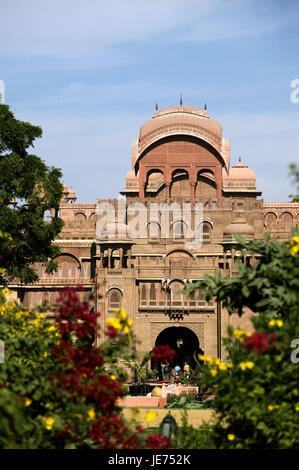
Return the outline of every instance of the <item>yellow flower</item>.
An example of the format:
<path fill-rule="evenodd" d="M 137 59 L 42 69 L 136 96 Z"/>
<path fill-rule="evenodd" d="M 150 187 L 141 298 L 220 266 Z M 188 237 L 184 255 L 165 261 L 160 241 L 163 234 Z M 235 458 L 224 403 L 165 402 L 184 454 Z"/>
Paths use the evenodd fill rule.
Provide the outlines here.
<path fill-rule="evenodd" d="M 127 315 L 126 311 L 122 309 L 123 310 L 120 310 L 118 314 L 118 318 L 122 321 L 125 321 L 127 319 Z"/>
<path fill-rule="evenodd" d="M 295 409 L 295 411 L 299 411 L 299 406 L 296 406 Z"/>
<path fill-rule="evenodd" d="M 55 331 L 57 329 L 56 326 L 52 325 L 48 328 L 46 329 L 49 331 Z"/>
<path fill-rule="evenodd" d="M 112 380 L 116 380 L 116 376 L 115 375 L 111 375 L 110 378 Z"/>
<path fill-rule="evenodd" d="M 291 255 L 295 255 L 299 250 L 299 236 L 294 236 L 290 241 L 290 242 L 287 246 L 288 250 Z"/>
<path fill-rule="evenodd" d="M 45 354 L 43 356 L 45 359 L 48 355 L 48 352 L 47 351 L 43 353 Z"/>
<path fill-rule="evenodd" d="M 83 417 L 81 413 L 76 413 L 75 416 L 76 417 L 79 419 L 82 419 Z"/>
<path fill-rule="evenodd" d="M 239 390 L 238 391 L 242 393 L 246 392 L 246 388 L 241 387 L 237 389 Z"/>
<path fill-rule="evenodd" d="M 272 319 L 268 322 L 268 326 L 271 327 L 278 326 L 280 329 L 283 325 L 283 321 L 280 319 L 274 320 L 276 319 Z"/>
<path fill-rule="evenodd" d="M 146 418 L 145 418 L 147 422 L 149 422 L 155 419 L 156 417 L 157 419 L 157 412 L 155 411 L 150 411 L 146 416 Z"/>
<path fill-rule="evenodd" d="M 93 409 L 90 409 L 87 414 L 88 414 L 88 416 L 87 421 L 91 421 L 91 420 L 95 419 L 95 413 Z"/>
<path fill-rule="evenodd" d="M 219 365 L 219 369 L 223 371 L 227 370 L 227 365 L 224 363 L 220 363 Z"/>
<path fill-rule="evenodd" d="M 11 294 L 14 292 L 10 290 L 6 287 L 2 290 L 3 294 Z"/>
<path fill-rule="evenodd" d="M 229 441 L 233 441 L 235 439 L 235 435 L 233 434 L 228 434 L 227 437 Z"/>
<path fill-rule="evenodd" d="M 232 363 L 227 363 L 227 368 L 232 368 L 233 367 Z"/>
<path fill-rule="evenodd" d="M 268 405 L 268 410 L 271 411 L 275 410 L 275 409 L 279 408 L 279 405 Z"/>
<path fill-rule="evenodd" d="M 215 369 L 211 369 L 210 371 L 212 375 L 212 376 L 216 376 L 217 374 L 217 370 Z"/>
<path fill-rule="evenodd" d="M 107 324 L 110 326 L 111 326 L 116 329 L 122 329 L 122 326 L 118 318 L 108 318 Z"/>
<path fill-rule="evenodd" d="M 51 430 L 55 422 L 55 420 L 51 417 L 43 417 L 43 418 L 45 421 L 45 425 L 47 430 Z"/>
<path fill-rule="evenodd" d="M 243 371 L 247 369 L 248 367 L 248 369 L 252 369 L 254 367 L 254 363 L 250 361 L 246 362 L 241 362 L 239 365 L 239 366 Z"/>
<path fill-rule="evenodd" d="M 29 398 L 28 398 L 25 398 L 25 402 L 24 403 L 27 408 L 28 405 L 29 407 L 32 402 Z"/>

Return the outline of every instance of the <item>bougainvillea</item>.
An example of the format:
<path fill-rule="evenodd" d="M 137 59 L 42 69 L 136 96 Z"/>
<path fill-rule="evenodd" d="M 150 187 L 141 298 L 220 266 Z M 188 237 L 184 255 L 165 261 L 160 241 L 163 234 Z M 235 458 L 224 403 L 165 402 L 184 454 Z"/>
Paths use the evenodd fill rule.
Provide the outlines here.
<path fill-rule="evenodd" d="M 134 337 L 131 330 L 132 323 L 125 311 L 115 311 L 115 321 L 110 320 L 107 329 L 108 335 L 99 347 L 94 345 L 98 314 L 91 312 L 91 297 L 82 302 L 77 293 L 80 287 L 64 289 L 59 297 L 54 321 L 41 314 L 23 309 L 12 300 L 7 302 L 5 293 L 0 295 L 1 310 L 0 337 L 4 339 L 6 347 L 6 362 L 0 365 L 0 381 L 1 385 L 0 410 L 1 415 L 1 395 L 11 402 L 13 407 L 22 409 L 23 420 L 16 433 L 13 420 L 5 426 L 7 437 L 0 435 L 0 447 L 49 448 L 107 448 L 116 449 L 151 448 L 166 448 L 170 446 L 170 440 L 161 436 L 153 436 L 149 439 L 141 427 L 124 419 L 117 401 L 128 392 L 124 384 L 127 376 L 118 359 L 123 358 L 134 358 Z M 10 394 L 4 395 L 5 390 Z"/>
<path fill-rule="evenodd" d="M 154 347 L 151 354 L 153 359 L 159 363 L 172 363 L 177 354 L 176 352 L 167 345 L 159 345 Z"/>

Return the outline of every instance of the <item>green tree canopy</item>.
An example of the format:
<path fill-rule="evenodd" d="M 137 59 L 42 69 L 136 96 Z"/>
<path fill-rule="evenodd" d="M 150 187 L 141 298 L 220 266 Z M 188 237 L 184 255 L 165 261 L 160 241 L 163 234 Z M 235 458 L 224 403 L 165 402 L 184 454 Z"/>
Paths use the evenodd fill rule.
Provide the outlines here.
<path fill-rule="evenodd" d="M 47 166 L 45 162 L 38 157 L 29 153 L 28 149 L 33 146 L 34 141 L 42 136 L 42 129 L 27 122 L 20 121 L 15 118 L 8 105 L 0 104 L 0 284 L 17 277 L 23 283 L 35 282 L 38 278 L 36 271 L 32 266 L 34 262 L 42 262 L 50 273 L 55 267 L 54 259 L 59 253 L 59 248 L 51 244 L 63 226 L 63 221 L 57 216 L 58 212 L 59 202 L 62 196 L 62 185 L 59 180 L 62 175 L 59 169 Z M 56 215 L 49 221 L 45 221 L 45 213 L 53 209 Z"/>

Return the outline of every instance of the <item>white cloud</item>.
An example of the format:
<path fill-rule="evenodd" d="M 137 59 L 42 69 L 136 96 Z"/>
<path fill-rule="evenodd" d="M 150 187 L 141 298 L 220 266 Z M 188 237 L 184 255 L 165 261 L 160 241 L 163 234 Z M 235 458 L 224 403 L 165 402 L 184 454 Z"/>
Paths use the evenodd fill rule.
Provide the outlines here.
<path fill-rule="evenodd" d="M 131 142 L 138 137 L 140 127 L 146 120 L 151 118 L 151 113 L 95 114 L 56 114 L 43 111 L 26 111 L 17 114 L 17 118 L 27 120 L 32 123 L 41 125 L 43 129 L 43 138 L 37 142 L 34 152 L 52 165 L 62 168 L 65 183 L 72 186 L 76 190 L 79 202 L 95 202 L 97 198 L 117 197 L 118 191 L 124 189 L 126 172 L 131 168 Z M 231 141 L 231 164 L 237 164 L 238 155 L 242 155 L 242 161 L 255 171 L 257 178 L 257 188 L 263 191 L 262 197 L 267 201 L 288 201 L 288 195 L 295 191 L 288 176 L 288 164 L 293 161 L 298 161 L 299 150 L 298 115 L 289 113 L 229 113 L 213 116 L 223 125 L 223 135 Z"/>
<path fill-rule="evenodd" d="M 299 13 L 298 3 L 286 0 L 282 10 L 276 11 L 276 6 L 266 1 L 246 0 L 162 0 L 141 1 L 137 0 L 57 0 L 12 0 L 1 5 L 0 28 L 1 34 L 0 53 L 8 55 L 13 54 L 61 56 L 71 58 L 84 56 L 87 60 L 90 56 L 103 53 L 108 48 L 116 44 L 157 39 L 161 42 L 178 41 L 203 41 L 260 34 L 280 29 L 298 23 Z"/>
<path fill-rule="evenodd" d="M 161 1 L 155 0 L 148 2 L 136 0 L 125 1 L 121 0 L 74 0 L 29 0 L 25 2 L 21 0 L 13 0 L 4 6 L 2 5 L 0 20 L 0 28 L 3 40 L 0 45 L 0 52 L 4 53 L 49 54 L 75 56 L 83 53 L 89 55 L 100 52 L 107 46 L 119 43 L 146 39 L 154 35 L 168 30 L 188 19 L 194 11 L 205 10 L 208 2 L 205 0 L 199 4 L 197 0 L 165 0 Z M 213 5 L 216 0 L 212 0 Z"/>

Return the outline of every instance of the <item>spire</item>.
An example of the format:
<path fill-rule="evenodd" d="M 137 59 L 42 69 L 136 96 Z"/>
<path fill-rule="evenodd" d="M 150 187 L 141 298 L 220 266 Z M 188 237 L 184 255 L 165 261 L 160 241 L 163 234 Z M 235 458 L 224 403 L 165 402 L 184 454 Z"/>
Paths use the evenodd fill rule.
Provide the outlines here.
<path fill-rule="evenodd" d="M 241 162 L 241 156 L 239 156 L 239 162 Z"/>
<path fill-rule="evenodd" d="M 205 102 L 204 109 L 205 110 L 207 110 L 207 104 Z"/>
<path fill-rule="evenodd" d="M 155 108 L 157 112 L 158 109 L 158 104 L 157 102 Z"/>
<path fill-rule="evenodd" d="M 180 106 L 182 106 L 183 105 L 182 94 L 180 96 Z"/>

